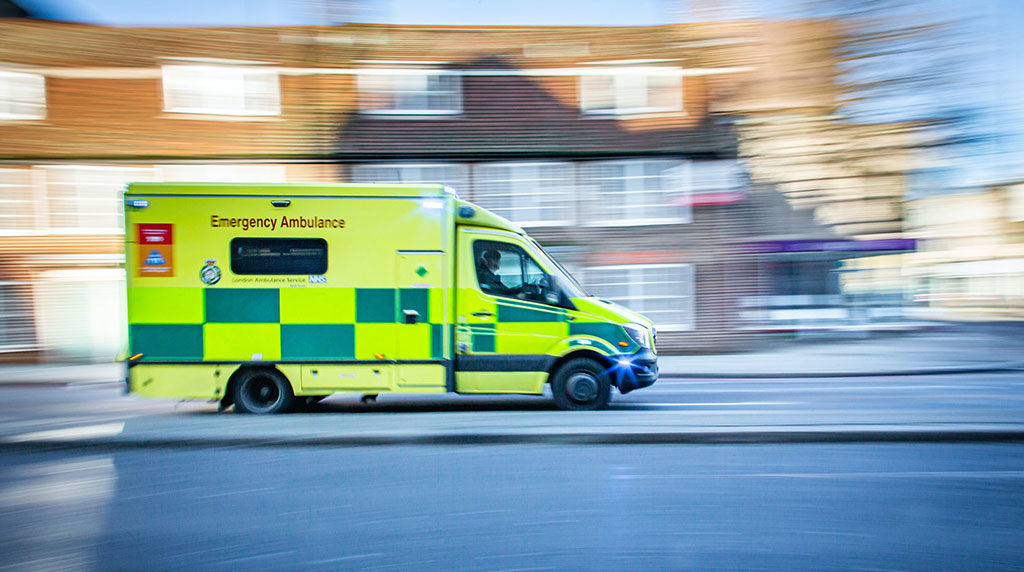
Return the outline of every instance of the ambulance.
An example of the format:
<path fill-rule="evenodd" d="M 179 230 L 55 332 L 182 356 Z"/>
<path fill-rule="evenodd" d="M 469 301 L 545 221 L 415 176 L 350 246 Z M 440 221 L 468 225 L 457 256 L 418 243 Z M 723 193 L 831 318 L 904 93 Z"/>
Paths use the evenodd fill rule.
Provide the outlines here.
<path fill-rule="evenodd" d="M 614 388 L 622 394 L 654 383 L 658 375 L 654 326 L 647 318 L 609 301 L 593 297 L 531 238 L 508 220 L 462 200 L 447 186 L 427 185 L 133 183 L 125 192 L 127 307 L 129 339 L 127 390 L 142 396 L 211 400 L 244 413 L 280 413 L 336 393 L 358 394 L 371 401 L 382 393 L 543 394 L 547 385 L 561 410 L 598 410 L 607 406 Z"/>

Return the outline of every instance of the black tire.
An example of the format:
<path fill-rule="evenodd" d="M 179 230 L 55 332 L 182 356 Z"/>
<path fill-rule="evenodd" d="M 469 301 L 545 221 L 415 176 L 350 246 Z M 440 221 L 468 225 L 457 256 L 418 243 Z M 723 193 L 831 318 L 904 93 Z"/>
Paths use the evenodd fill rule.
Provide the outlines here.
<path fill-rule="evenodd" d="M 563 410 L 600 410 L 606 408 L 611 398 L 611 382 L 605 368 L 595 360 L 587 358 L 574 358 L 564 363 L 556 372 L 551 382 L 553 396 L 556 406 Z"/>
<path fill-rule="evenodd" d="M 268 414 L 285 412 L 291 409 L 294 400 L 294 396 L 290 383 L 281 373 L 273 369 L 252 368 L 241 373 L 234 386 L 234 397 L 235 411 L 239 413 Z"/>

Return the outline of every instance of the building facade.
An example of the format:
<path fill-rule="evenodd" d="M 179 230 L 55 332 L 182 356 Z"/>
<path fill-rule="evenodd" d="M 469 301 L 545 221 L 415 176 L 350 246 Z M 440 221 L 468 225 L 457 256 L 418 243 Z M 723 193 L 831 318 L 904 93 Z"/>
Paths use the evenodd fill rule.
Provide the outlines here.
<path fill-rule="evenodd" d="M 918 311 L 930 319 L 947 320 L 1021 320 L 1024 316 L 1024 183 L 1009 183 L 974 189 L 963 189 L 954 194 L 916 199 L 908 203 L 908 234 L 917 238 L 923 246 L 910 258 L 905 274 L 915 283 L 915 296 L 922 306 Z"/>
<path fill-rule="evenodd" d="M 4 21 L 0 31 L 0 198 L 5 204 L 0 221 L 3 351 L 5 355 L 110 359 L 124 342 L 122 295 L 123 185 L 143 180 L 427 182 L 449 183 L 464 196 L 522 225 L 597 294 L 643 312 L 658 324 L 660 346 L 667 351 L 725 351 L 749 348 L 762 328 L 750 302 L 773 292 L 767 252 L 748 246 L 778 240 L 848 239 L 840 225 L 821 215 L 828 201 L 803 205 L 771 170 L 772 158 L 783 153 L 759 135 L 779 115 L 821 116 L 832 104 L 830 59 L 789 54 L 798 44 L 784 42 L 805 24 L 728 23 L 643 28 L 431 27 L 348 26 L 295 28 L 133 30 L 26 21 Z M 794 56 L 804 72 L 780 84 L 771 66 Z"/>

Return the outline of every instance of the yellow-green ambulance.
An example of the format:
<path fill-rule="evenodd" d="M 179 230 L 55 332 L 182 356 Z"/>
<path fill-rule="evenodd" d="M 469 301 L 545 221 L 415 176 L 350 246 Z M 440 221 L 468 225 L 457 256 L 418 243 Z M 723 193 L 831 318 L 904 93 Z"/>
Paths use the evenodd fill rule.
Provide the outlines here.
<path fill-rule="evenodd" d="M 436 185 L 260 184 L 142 183 L 130 185 L 125 195 L 127 294 L 130 349 L 128 389 L 139 395 L 214 400 L 241 412 L 274 413 L 336 393 L 354 393 L 373 398 L 382 393 L 542 394 L 548 382 L 557 405 L 564 409 L 600 409 L 606 406 L 613 386 L 623 393 L 653 384 L 658 376 L 654 328 L 647 318 L 589 294 L 531 238 L 509 221 L 458 198 L 450 188 Z"/>

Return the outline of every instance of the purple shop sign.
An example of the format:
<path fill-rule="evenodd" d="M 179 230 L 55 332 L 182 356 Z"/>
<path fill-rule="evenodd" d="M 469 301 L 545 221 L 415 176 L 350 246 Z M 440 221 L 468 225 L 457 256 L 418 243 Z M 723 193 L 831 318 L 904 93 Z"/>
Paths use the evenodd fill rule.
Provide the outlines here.
<path fill-rule="evenodd" d="M 746 253 L 786 253 L 809 252 L 861 252 L 884 251 L 897 251 L 904 252 L 916 250 L 916 239 L 898 239 L 848 240 L 802 240 L 770 241 L 741 244 L 739 251 Z"/>

